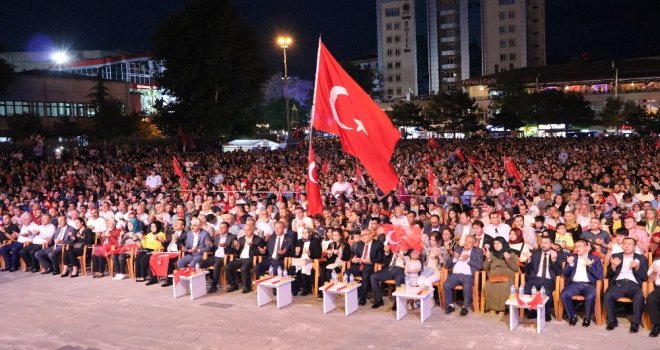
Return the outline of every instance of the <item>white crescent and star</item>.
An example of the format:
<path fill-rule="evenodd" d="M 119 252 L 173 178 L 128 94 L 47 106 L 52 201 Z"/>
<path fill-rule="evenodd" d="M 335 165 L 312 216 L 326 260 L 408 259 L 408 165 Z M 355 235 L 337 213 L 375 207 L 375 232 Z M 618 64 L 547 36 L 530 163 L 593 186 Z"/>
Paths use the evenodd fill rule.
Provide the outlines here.
<path fill-rule="evenodd" d="M 398 244 L 399 244 L 402 242 L 400 241 L 395 242 L 393 240 L 392 242 L 391 235 L 396 232 L 393 230 L 391 230 L 387 232 L 386 237 L 386 243 L 387 241 L 389 245 Z"/>
<path fill-rule="evenodd" d="M 337 98 L 341 95 L 349 96 L 348 91 L 342 86 L 335 85 L 332 88 L 329 95 L 329 99 L 330 105 L 334 120 L 340 128 L 347 130 L 353 130 L 353 128 L 346 125 L 342 123 L 340 119 L 335 106 Z M 355 132 L 363 132 L 368 135 L 363 123 L 360 119 L 353 119 L 356 125 Z"/>
<path fill-rule="evenodd" d="M 308 168 L 308 176 L 311 182 L 318 184 L 318 178 L 315 178 L 314 175 L 314 170 L 316 166 L 316 164 L 315 162 L 311 162 Z"/>

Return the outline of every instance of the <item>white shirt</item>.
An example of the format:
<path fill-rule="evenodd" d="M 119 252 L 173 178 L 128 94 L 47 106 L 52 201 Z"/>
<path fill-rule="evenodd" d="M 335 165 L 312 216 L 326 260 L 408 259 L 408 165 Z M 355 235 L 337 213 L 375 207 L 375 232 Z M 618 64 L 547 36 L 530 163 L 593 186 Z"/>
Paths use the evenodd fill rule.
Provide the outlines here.
<path fill-rule="evenodd" d="M 650 275 L 653 273 L 653 267 L 655 266 L 660 267 L 660 259 L 658 259 L 652 264 L 647 274 Z M 656 276 L 655 283 L 655 287 L 660 286 L 660 274 L 659 272 Z"/>
<path fill-rule="evenodd" d="M 32 222 L 28 225 L 26 225 L 22 226 L 19 232 L 18 243 L 21 243 L 32 242 L 32 232 L 35 232 L 39 231 L 39 225 L 33 222 Z"/>
<path fill-rule="evenodd" d="M 552 263 L 550 253 L 548 252 L 542 252 L 541 257 L 538 268 L 537 277 L 543 277 L 543 262 L 546 257 L 544 256 L 547 256 L 546 272 L 546 278 L 550 279 L 550 272 L 549 268 Z"/>
<path fill-rule="evenodd" d="M 636 283 L 637 283 L 637 281 L 630 266 L 633 260 L 634 256 L 634 255 L 627 256 L 624 254 L 621 264 L 621 271 L 618 276 L 616 280 L 618 281 L 620 280 L 627 279 Z"/>
<path fill-rule="evenodd" d="M 391 224 L 394 225 L 405 226 L 409 226 L 408 218 L 404 215 L 400 215 L 402 216 L 392 216 L 390 220 Z"/>
<path fill-rule="evenodd" d="M 225 248 L 218 245 L 218 246 L 215 252 L 215 257 L 222 258 L 225 256 Z M 220 235 L 219 238 L 219 244 L 223 244 L 226 243 L 227 235 Z"/>
<path fill-rule="evenodd" d="M 55 232 L 55 226 L 52 224 L 48 224 L 46 225 L 42 225 L 38 226 L 39 234 L 33 238 L 32 243 L 35 244 L 44 244 L 49 242 L 52 238 Z"/>
<path fill-rule="evenodd" d="M 56 237 L 54 238 L 57 240 L 63 241 L 65 233 L 67 228 L 67 226 L 63 226 L 65 227 L 58 227 L 56 228 L 57 232 L 58 232 Z M 61 242 L 60 244 L 62 244 Z"/>
<path fill-rule="evenodd" d="M 464 261 L 459 260 L 455 258 L 453 260 L 455 263 L 452 272 L 455 274 L 459 274 L 470 275 L 472 274 L 471 269 L 468 263 L 471 253 L 471 251 L 465 251 L 465 250 L 460 254 L 467 254 L 469 258 Z"/>
<path fill-rule="evenodd" d="M 115 217 L 115 213 L 111 210 L 107 210 L 109 211 L 99 211 L 99 216 L 105 219 L 113 218 Z"/>
<path fill-rule="evenodd" d="M 192 248 L 194 248 L 198 246 L 199 240 L 199 232 L 197 233 L 195 233 L 191 231 L 193 234 L 193 239 Z"/>
<path fill-rule="evenodd" d="M 459 243 L 460 246 L 463 246 L 466 238 L 470 233 L 471 231 L 471 225 L 467 224 L 465 225 L 463 225 L 463 231 L 460 236 Z"/>
<path fill-rule="evenodd" d="M 574 275 L 573 280 L 575 282 L 589 282 L 589 280 L 586 269 L 586 259 L 582 259 L 584 258 L 578 256 L 577 262 L 577 266 L 575 267 L 576 271 Z"/>
<path fill-rule="evenodd" d="M 267 220 L 269 221 L 265 221 L 261 219 L 259 219 L 255 225 L 257 229 L 263 232 L 264 237 L 266 237 L 272 235 L 274 231 L 274 220 L 270 219 Z"/>
<path fill-rule="evenodd" d="M 161 175 L 149 175 L 146 179 L 146 185 L 151 188 L 156 188 L 162 186 L 162 180 L 160 176 Z"/>
<path fill-rule="evenodd" d="M 282 249 L 281 248 L 282 243 L 283 245 L 284 235 L 280 235 L 282 236 L 276 236 L 275 246 L 274 247 L 273 252 L 271 256 L 273 259 L 277 259 L 278 249 Z"/>
<path fill-rule="evenodd" d="M 252 239 L 251 238 L 249 239 L 246 238 L 244 247 L 240 254 L 240 258 L 243 259 L 249 259 L 249 251 Z"/>
<path fill-rule="evenodd" d="M 348 182 L 344 181 L 345 182 L 336 182 L 332 185 L 331 190 L 332 195 L 336 197 L 337 196 L 343 193 L 344 194 L 348 196 L 350 196 L 351 195 L 353 191 L 352 187 Z"/>
<path fill-rule="evenodd" d="M 302 239 L 302 233 L 304 229 L 304 228 L 308 228 L 312 229 L 313 227 L 313 222 L 311 218 L 306 216 L 301 219 L 295 218 L 292 221 L 292 226 L 293 230 L 297 232 L 297 237 L 298 239 Z"/>
<path fill-rule="evenodd" d="M 170 243 L 167 248 L 167 251 L 170 252 L 178 252 L 178 248 L 176 242 L 177 238 L 180 237 L 183 232 L 175 232 L 172 236 Z"/>
<path fill-rule="evenodd" d="M 484 229 L 484 233 L 492 237 L 492 238 L 503 237 L 508 243 L 509 237 L 510 226 L 504 223 L 501 223 L 496 226 L 491 224 L 485 226 Z"/>
<path fill-rule="evenodd" d="M 87 225 L 93 227 L 92 231 L 95 233 L 102 233 L 108 230 L 107 228 L 106 221 L 105 219 L 99 216 L 100 217 L 94 218 L 90 218 L 87 223 Z"/>

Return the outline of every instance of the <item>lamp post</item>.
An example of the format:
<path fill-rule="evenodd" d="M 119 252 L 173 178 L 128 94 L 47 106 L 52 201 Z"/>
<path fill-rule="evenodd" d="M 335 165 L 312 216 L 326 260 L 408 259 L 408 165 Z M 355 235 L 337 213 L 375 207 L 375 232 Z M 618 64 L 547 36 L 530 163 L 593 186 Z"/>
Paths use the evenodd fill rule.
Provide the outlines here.
<path fill-rule="evenodd" d="M 287 60 L 286 51 L 292 41 L 292 38 L 288 36 L 280 36 L 277 38 L 277 42 L 282 49 L 283 55 L 284 76 L 283 77 L 284 83 L 283 94 L 285 98 L 286 119 L 287 125 L 287 138 L 289 134 L 291 126 L 290 120 L 289 107 L 288 86 L 288 82 L 289 78 L 288 73 Z"/>

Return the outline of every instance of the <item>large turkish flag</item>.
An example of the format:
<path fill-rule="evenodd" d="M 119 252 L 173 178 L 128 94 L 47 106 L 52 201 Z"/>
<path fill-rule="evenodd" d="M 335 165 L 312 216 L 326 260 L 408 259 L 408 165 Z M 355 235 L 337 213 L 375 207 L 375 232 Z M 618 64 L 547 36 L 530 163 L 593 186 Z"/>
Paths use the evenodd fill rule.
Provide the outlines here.
<path fill-rule="evenodd" d="M 358 158 L 382 192 L 387 193 L 395 188 L 399 179 L 390 164 L 391 157 L 400 138 L 400 133 L 392 124 L 389 118 L 362 88 L 342 69 L 340 65 L 332 56 L 320 40 L 315 85 L 315 92 L 313 117 L 313 127 L 319 130 L 339 136 L 343 147 L 344 151 Z"/>

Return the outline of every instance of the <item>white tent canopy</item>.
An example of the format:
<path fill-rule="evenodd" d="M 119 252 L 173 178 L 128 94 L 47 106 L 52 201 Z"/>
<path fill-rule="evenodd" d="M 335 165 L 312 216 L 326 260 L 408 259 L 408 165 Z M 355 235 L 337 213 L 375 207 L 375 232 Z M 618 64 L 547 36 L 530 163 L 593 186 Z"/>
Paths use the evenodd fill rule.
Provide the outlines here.
<path fill-rule="evenodd" d="M 280 147 L 281 145 L 275 142 L 269 140 L 263 139 L 259 140 L 243 139 L 240 139 L 231 141 L 223 146 L 223 152 L 230 152 L 240 150 L 246 151 L 258 149 L 265 149 L 274 150 Z"/>

